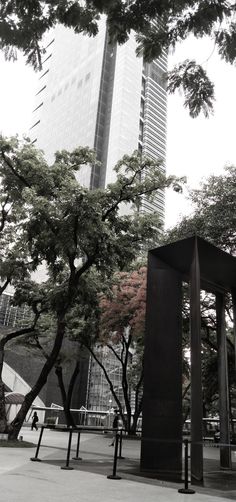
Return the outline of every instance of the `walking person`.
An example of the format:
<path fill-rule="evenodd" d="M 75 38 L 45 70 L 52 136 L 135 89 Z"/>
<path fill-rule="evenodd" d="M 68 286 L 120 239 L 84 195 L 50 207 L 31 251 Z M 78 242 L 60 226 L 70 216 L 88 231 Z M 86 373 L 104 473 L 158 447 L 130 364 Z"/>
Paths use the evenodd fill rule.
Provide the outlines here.
<path fill-rule="evenodd" d="M 115 415 L 113 421 L 112 428 L 115 429 L 113 438 L 111 444 L 108 446 L 114 446 L 115 441 L 116 437 L 116 433 L 118 429 L 119 421 L 119 416 L 118 411 L 116 408 L 114 411 Z"/>
<path fill-rule="evenodd" d="M 34 430 L 38 430 L 37 423 L 39 420 L 38 416 L 36 412 L 36 410 L 33 415 L 32 423 L 31 426 L 31 430 L 36 429 Z"/>

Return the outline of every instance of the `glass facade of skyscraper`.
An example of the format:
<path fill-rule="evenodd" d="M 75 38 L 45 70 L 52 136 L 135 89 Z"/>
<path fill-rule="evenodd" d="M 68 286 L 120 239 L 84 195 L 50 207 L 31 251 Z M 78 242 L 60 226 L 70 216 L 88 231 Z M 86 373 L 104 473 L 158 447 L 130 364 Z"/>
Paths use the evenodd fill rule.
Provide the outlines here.
<path fill-rule="evenodd" d="M 31 139 L 44 151 L 48 161 L 52 162 L 55 151 L 65 149 L 70 151 L 78 146 L 88 146 L 95 149 L 103 167 L 87 166 L 83 167 L 78 177 L 79 182 L 90 188 L 103 187 L 115 180 L 114 165 L 126 154 L 130 154 L 137 150 L 154 159 L 162 159 L 164 170 L 166 143 L 166 106 L 165 73 L 167 69 L 167 58 L 165 54 L 152 64 L 144 64 L 142 58 L 138 58 L 135 53 L 136 47 L 135 35 L 132 34 L 128 42 L 122 46 L 109 44 L 105 17 L 100 22 L 99 34 L 95 38 L 82 35 L 76 35 L 71 31 L 59 25 L 51 34 L 36 96 L 36 102 L 30 134 Z M 164 212 L 164 194 L 160 193 L 151 205 L 144 201 L 144 210 L 149 211 L 156 209 L 163 218 Z"/>
<path fill-rule="evenodd" d="M 110 183 L 115 181 L 116 175 L 113 169 L 116 163 L 126 154 L 132 154 L 135 150 L 155 160 L 160 159 L 161 163 L 160 169 L 165 170 L 167 102 L 165 83 L 165 76 L 167 69 L 167 57 L 164 53 L 159 59 L 149 64 L 144 63 L 142 59 L 136 56 L 136 45 L 135 34 L 131 34 L 129 41 L 122 46 L 109 44 L 105 16 L 100 22 L 98 34 L 95 38 L 76 34 L 60 25 L 51 33 L 37 92 L 30 136 L 35 145 L 43 150 L 48 161 L 52 163 L 54 152 L 65 149 L 70 151 L 79 146 L 87 146 L 94 148 L 101 166 L 84 166 L 78 175 L 78 181 L 89 188 L 105 187 Z M 87 394 L 87 405 L 92 408 L 107 410 L 111 397 L 109 388 L 101 371 L 93 361 L 90 367 L 90 383 Z M 142 210 L 146 212 L 158 211 L 160 219 L 164 220 L 164 193 L 159 191 L 152 202 L 143 199 Z M 119 387 L 120 370 L 115 362 L 103 352 L 102 357 L 106 364 L 109 372 L 116 379 L 115 386 Z M 120 210 L 127 212 L 127 207 Z"/>

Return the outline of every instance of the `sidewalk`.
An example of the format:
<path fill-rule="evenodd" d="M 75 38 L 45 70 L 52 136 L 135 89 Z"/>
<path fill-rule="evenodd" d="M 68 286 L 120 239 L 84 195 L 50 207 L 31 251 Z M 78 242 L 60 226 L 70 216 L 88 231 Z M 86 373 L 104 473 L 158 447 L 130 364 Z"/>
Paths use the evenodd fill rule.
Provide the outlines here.
<path fill-rule="evenodd" d="M 82 461 L 71 461 L 72 470 L 60 470 L 61 466 L 65 465 L 68 437 L 67 433 L 45 430 L 39 454 L 41 462 L 31 462 L 29 457 L 34 457 L 36 448 L 0 448 L 0 466 L 1 500 L 8 502 L 27 502 L 32 499 L 36 502 L 96 502 L 101 500 L 105 502 L 166 502 L 213 502 L 217 499 L 221 502 L 225 502 L 231 498 L 235 500 L 236 496 L 236 482 L 233 483 L 233 488 L 226 491 L 197 487 L 194 495 L 179 494 L 178 489 L 183 485 L 171 484 L 156 480 L 141 477 L 137 469 L 139 455 L 140 441 L 136 440 L 124 441 L 123 455 L 126 459 L 118 461 L 117 474 L 121 476 L 122 480 L 115 480 L 107 479 L 107 475 L 112 473 L 112 466 L 113 448 L 109 447 L 110 439 L 103 435 L 81 434 L 80 455 L 83 459 Z M 25 441 L 31 441 L 37 443 L 39 432 L 32 432 L 28 429 L 23 429 L 21 433 Z M 209 461 L 216 462 L 217 451 L 209 451 Z M 71 458 L 74 456 L 76 447 L 76 437 L 73 437 Z M 236 478 L 236 473 L 230 472 L 232 476 Z"/>

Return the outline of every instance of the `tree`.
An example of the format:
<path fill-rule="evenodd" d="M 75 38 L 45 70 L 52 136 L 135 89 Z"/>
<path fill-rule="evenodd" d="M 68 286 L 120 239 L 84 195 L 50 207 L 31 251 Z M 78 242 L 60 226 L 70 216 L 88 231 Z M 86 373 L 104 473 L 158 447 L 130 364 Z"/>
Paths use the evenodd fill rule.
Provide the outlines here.
<path fill-rule="evenodd" d="M 109 386 L 110 391 L 118 407 L 124 426 L 129 434 L 135 434 L 138 420 L 142 409 L 143 369 L 144 331 L 146 303 L 146 267 L 139 266 L 138 268 L 129 272 L 121 272 L 116 274 L 114 278 L 114 284 L 110 294 L 101 296 L 100 305 L 101 313 L 97 332 L 93 336 L 84 338 L 84 343 L 101 369 Z M 121 374 L 122 400 L 106 364 L 106 358 L 102 358 L 105 348 L 108 352 L 108 361 L 113 357 L 115 370 Z"/>
<path fill-rule="evenodd" d="M 27 62 L 31 64 L 36 68 L 41 67 L 42 57 L 45 52 L 42 41 L 43 35 L 58 23 L 73 29 L 77 33 L 83 32 L 93 36 L 98 33 L 98 22 L 102 14 L 106 14 L 111 42 L 121 44 L 127 41 L 132 30 L 136 31 L 138 44 L 137 53 L 143 55 L 145 60 L 149 62 L 160 56 L 163 50 L 174 49 L 178 42 L 186 39 L 190 34 L 199 39 L 206 36 L 211 37 L 221 57 L 227 62 L 234 63 L 236 56 L 236 24 L 234 18 L 236 7 L 235 3 L 229 0 L 181 0 L 177 1 L 167 0 L 88 0 L 84 2 L 76 0 L 41 0 L 16 2 L 12 0 L 5 0 L 0 7 L 0 19 L 1 33 L 0 46 L 5 52 L 7 59 L 15 59 L 17 49 L 22 50 L 27 58 Z M 190 115 L 194 117 L 202 111 L 206 116 L 212 111 L 214 98 L 214 86 L 210 81 L 204 69 L 193 60 L 186 60 L 169 73 L 169 92 L 182 87 L 185 95 L 185 106 L 189 107 Z"/>
<path fill-rule="evenodd" d="M 69 335 L 70 333 L 70 324 L 67 320 L 67 326 L 65 335 L 61 350 L 54 365 L 54 370 L 58 381 L 58 385 L 61 392 L 61 397 L 64 410 L 65 420 L 67 426 L 75 426 L 73 416 L 70 410 L 73 393 L 76 381 L 80 371 L 81 360 L 84 355 L 78 344 L 71 343 Z M 39 359 L 42 364 L 49 358 L 56 327 L 56 322 L 55 315 L 49 310 L 41 312 L 38 320 L 34 327 L 22 329 L 19 334 L 17 329 L 13 330 L 13 337 L 11 347 L 14 351 L 15 355 L 28 353 L 29 357 Z M 30 303 L 28 295 L 17 289 L 15 292 L 15 303 L 19 306 L 23 304 Z M 65 383 L 64 372 L 65 365 L 67 370 L 67 381 Z M 68 376 L 68 370 L 73 368 L 69 378 Z M 0 349 L 2 341 L 0 339 Z M 32 290 L 29 291 L 32 295 Z M 0 401 L 0 404 L 5 404 Z"/>
<path fill-rule="evenodd" d="M 166 177 L 160 169 L 160 163 L 136 155 L 124 157 L 115 167 L 117 181 L 103 190 L 91 191 L 81 186 L 76 180 L 76 173 L 82 165 L 95 162 L 94 153 L 86 148 L 78 148 L 71 153 L 64 151 L 55 153 L 55 162 L 49 167 L 41 152 L 37 151 L 28 140 L 21 142 L 17 139 L 7 140 L 2 138 L 0 142 L 0 176 L 2 180 L 1 191 L 18 204 L 19 216 L 15 214 L 14 230 L 11 234 L 13 241 L 9 242 L 9 250 L 16 237 L 19 245 L 24 251 L 30 264 L 31 270 L 36 270 L 39 265 L 44 262 L 49 279 L 39 287 L 35 284 L 33 288 L 26 287 L 27 302 L 35 309 L 35 314 L 49 310 L 55 317 L 55 330 L 50 352 L 36 383 L 27 395 L 10 429 L 10 437 L 16 437 L 32 403 L 46 382 L 49 374 L 58 358 L 66 332 L 67 318 L 74 305 L 82 299 L 89 279 L 89 271 L 93 268 L 98 271 L 101 277 L 110 277 L 115 269 L 122 269 L 135 258 L 145 241 L 158 234 L 161 224 L 156 214 L 150 215 L 135 212 L 131 215 L 123 216 L 119 213 L 120 203 L 127 203 L 139 207 L 143 195 L 151 199 L 157 191 L 171 185 L 175 190 L 181 190 L 181 181 L 173 177 Z M 16 279 L 13 284 L 18 288 L 24 288 L 25 282 Z"/>
<path fill-rule="evenodd" d="M 225 167 L 224 174 L 217 176 L 210 176 L 207 180 L 202 182 L 199 189 L 192 190 L 190 193 L 190 201 L 192 202 L 194 210 L 190 217 L 184 217 L 180 223 L 167 233 L 167 241 L 172 241 L 180 238 L 184 238 L 196 233 L 200 236 L 208 240 L 231 254 L 235 254 L 236 248 L 236 167 L 232 166 Z"/>
<path fill-rule="evenodd" d="M 17 161 L 14 157 L 14 151 L 17 151 L 18 145 L 17 139 L 12 139 L 10 143 L 1 138 L 0 141 L 0 168 L 1 172 L 0 189 L 0 279 L 0 294 L 2 294 L 10 284 L 14 285 L 21 280 L 27 281 L 34 268 L 33 260 L 30 259 L 26 249 L 23 233 L 23 223 L 25 215 L 23 208 L 23 203 L 22 192 L 23 182 L 20 172 L 14 173 L 13 165 L 12 161 Z M 0 431 L 4 432 L 6 428 L 6 418 L 4 392 L 4 385 L 2 379 L 2 374 L 5 346 L 13 339 L 27 333 L 31 333 L 34 329 L 38 319 L 38 313 L 35 311 L 33 318 L 25 328 L 4 330 L 3 334 L 0 339 Z M 18 148 L 18 163 L 25 163 L 30 157 L 30 152 L 26 143 L 22 157 L 22 151 Z M 38 153 L 38 159 L 35 155 L 35 165 L 40 162 L 40 153 Z"/>
<path fill-rule="evenodd" d="M 0 427 L 1 432 L 11 432 L 15 438 L 19 431 L 15 433 L 15 431 L 8 427 L 5 409 L 4 383 L 2 377 L 3 365 L 6 346 L 10 343 L 16 344 L 19 340 L 24 339 L 27 335 L 27 340 L 30 344 L 33 336 L 38 346 L 40 345 L 36 328 L 39 318 L 48 308 L 43 303 L 44 298 L 40 294 L 40 286 L 34 284 L 26 278 L 25 285 L 24 283 L 25 289 L 29 288 L 28 306 L 32 309 L 32 314 L 26 322 L 24 327 L 9 327 L 6 331 L 6 328 L 0 330 L 0 406 Z M 19 306 L 21 303 L 19 300 Z"/>
<path fill-rule="evenodd" d="M 22 335 L 27 333 L 31 333 L 34 329 L 34 323 L 31 327 L 25 328 L 16 328 L 12 330 L 12 328 L 4 329 L 4 334 L 2 334 L 0 341 L 0 432 L 3 433 L 7 431 L 7 420 L 5 404 L 5 388 L 4 383 L 2 377 L 3 367 L 5 351 L 5 346 L 14 339 Z"/>
<path fill-rule="evenodd" d="M 233 166 L 227 166 L 222 175 L 218 176 L 213 175 L 201 183 L 201 188 L 190 191 L 190 201 L 192 201 L 194 209 L 192 215 L 188 217 L 184 217 L 180 223 L 168 232 L 165 239 L 167 243 L 179 239 L 189 237 L 195 233 L 208 240 L 208 241 L 235 256 L 236 246 L 236 168 Z M 201 332 L 203 352 L 203 388 L 204 406 L 205 412 L 214 413 L 218 399 L 217 351 L 216 328 L 215 299 L 213 295 L 203 294 L 201 304 Z M 231 331 L 231 327 L 233 319 L 231 298 L 227 295 L 226 299 L 227 343 L 229 366 L 229 379 L 231 387 L 231 396 L 235 397 L 235 351 L 234 347 L 235 343 Z M 186 308 L 185 317 L 187 320 L 189 316 Z M 186 329 L 186 336 L 189 330 Z"/>

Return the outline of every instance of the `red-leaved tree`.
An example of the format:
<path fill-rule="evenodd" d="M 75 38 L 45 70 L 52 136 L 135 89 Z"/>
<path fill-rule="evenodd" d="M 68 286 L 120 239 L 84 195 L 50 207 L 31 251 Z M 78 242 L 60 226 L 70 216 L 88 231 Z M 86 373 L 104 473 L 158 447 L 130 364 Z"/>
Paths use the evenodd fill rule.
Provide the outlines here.
<path fill-rule="evenodd" d="M 143 362 L 144 334 L 146 299 L 146 267 L 140 266 L 136 270 L 129 272 L 122 272 L 115 275 L 115 283 L 109 296 L 103 296 L 100 303 L 101 315 L 99 330 L 99 336 L 96 347 L 92 346 L 88 347 L 93 357 L 101 368 L 108 383 L 110 390 L 119 410 L 124 426 L 129 434 L 136 434 L 137 422 L 142 409 L 143 381 Z M 106 364 L 106 358 L 100 357 L 105 347 L 107 348 L 114 360 L 115 357 L 118 369 L 120 367 L 121 380 L 118 392 L 108 368 Z"/>

